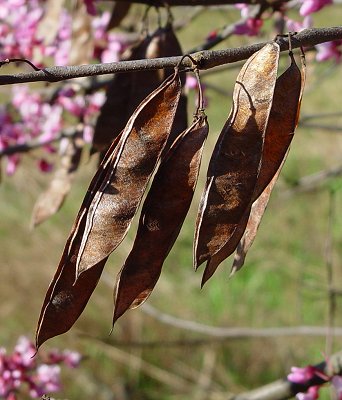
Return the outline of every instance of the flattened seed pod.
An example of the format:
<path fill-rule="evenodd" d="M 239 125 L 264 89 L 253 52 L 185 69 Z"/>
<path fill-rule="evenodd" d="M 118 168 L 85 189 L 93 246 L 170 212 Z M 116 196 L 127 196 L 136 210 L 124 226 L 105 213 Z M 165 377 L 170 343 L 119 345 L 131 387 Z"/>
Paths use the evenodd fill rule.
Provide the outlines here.
<path fill-rule="evenodd" d="M 98 246 L 103 251 L 101 244 L 101 235 L 106 235 L 108 241 L 112 240 L 114 235 L 114 247 L 121 239 L 120 234 L 125 234 L 151 174 L 167 139 L 175 112 L 181 89 L 178 70 L 168 79 L 141 103 L 131 117 L 126 127 L 111 145 L 92 181 L 86 194 L 75 222 L 66 244 L 58 269 L 48 289 L 42 308 L 37 328 L 36 341 L 37 348 L 46 340 L 69 330 L 82 312 L 97 284 L 110 251 L 106 254 L 97 253 L 99 259 L 94 261 L 88 254 L 89 246 L 92 250 Z M 80 277 L 77 262 L 82 255 L 86 255 L 82 261 L 92 268 L 84 268 Z M 101 231 L 101 219 L 107 216 L 110 221 L 102 227 L 106 232 Z M 131 183 L 133 192 L 128 191 Z M 105 230 L 109 228 L 113 228 L 109 233 Z M 92 229 L 94 225 L 95 233 Z"/>
<path fill-rule="evenodd" d="M 95 195 L 89 207 L 86 224 L 79 252 L 77 258 L 77 277 L 83 272 L 95 265 L 110 254 L 121 242 L 125 236 L 146 188 L 149 179 L 159 159 L 169 135 L 180 96 L 181 86 L 178 70 L 157 89 L 146 98 L 138 107 L 128 122 L 122 134 L 120 141 L 117 146 L 119 150 L 116 156 L 111 162 L 111 167 L 99 190 Z"/>
<path fill-rule="evenodd" d="M 107 98 L 102 108 L 96 123 L 93 140 L 92 149 L 92 153 L 98 151 L 105 151 L 115 137 L 125 126 L 129 118 L 135 109 L 143 99 L 160 85 L 167 77 L 173 73 L 172 69 L 143 71 L 115 74 L 107 89 Z M 133 60 L 149 58 L 153 58 L 182 55 L 182 51 L 171 25 L 167 25 L 166 27 L 157 29 L 153 34 L 148 36 L 130 50 L 130 54 L 126 55 L 125 60 Z M 171 134 L 172 138 L 187 128 L 187 107 L 186 98 L 183 94 L 179 103 Z M 185 83 L 185 74 L 180 73 L 182 85 Z"/>
<path fill-rule="evenodd" d="M 36 335 L 36 347 L 38 348 L 48 339 L 61 334 L 69 330 L 81 314 L 87 303 L 97 284 L 107 259 L 103 260 L 92 268 L 89 272 L 84 274 L 80 280 L 75 283 L 76 269 L 76 261 L 83 232 L 85 226 L 87 210 L 95 194 L 101 185 L 110 165 L 108 161 L 115 153 L 120 137 L 117 137 L 113 143 L 91 182 L 71 232 L 68 238 L 57 270 L 50 284 L 45 297 L 39 318 Z"/>
<path fill-rule="evenodd" d="M 246 210 L 250 205 L 259 172 L 265 132 L 272 102 L 277 73 L 279 54 L 279 45 L 274 42 L 265 46 L 251 57 L 247 61 L 238 75 L 233 94 L 233 106 L 229 117 L 221 133 L 214 150 L 209 166 L 206 186 L 202 195 L 196 226 L 194 249 L 194 263 L 196 268 L 205 261 L 211 259 L 229 240 L 232 236 Z"/>
<path fill-rule="evenodd" d="M 285 160 L 298 121 L 299 107 L 302 95 L 304 84 L 304 78 L 294 59 L 292 52 L 290 52 L 291 64 L 288 68 L 276 81 L 272 106 L 266 130 L 260 170 L 251 202 L 244 214 L 230 239 L 208 262 L 203 278 L 203 284 L 210 278 L 217 268 L 219 264 L 233 253 L 238 245 L 240 240 L 244 233 L 245 229 L 256 232 L 257 228 L 255 229 L 250 226 L 259 226 L 260 221 L 267 204 L 274 185 L 280 172 L 281 166 Z M 255 205 L 252 209 L 255 216 L 250 216 L 252 204 L 263 194 L 259 204 Z M 253 220 L 257 218 L 259 223 L 249 221 L 249 218 Z M 234 272 L 238 269 L 235 265 Z M 238 259 L 242 260 L 241 255 Z"/>
<path fill-rule="evenodd" d="M 306 77 L 306 69 L 304 55 L 302 55 L 302 67 L 300 73 L 291 52 L 291 64 L 287 71 L 278 79 L 273 106 L 276 111 L 273 118 L 272 112 L 272 122 L 269 126 L 268 131 L 270 132 L 266 147 L 270 146 L 272 137 L 277 136 L 275 139 L 276 145 L 276 149 L 278 149 L 279 159 L 284 154 L 282 162 L 272 179 L 264 189 L 263 189 L 276 165 L 279 161 L 275 162 L 275 157 L 270 151 L 268 159 L 273 161 L 273 164 L 268 164 L 268 168 L 261 177 L 260 184 L 258 183 L 255 195 L 256 201 L 253 203 L 246 230 L 237 248 L 233 263 L 231 274 L 242 268 L 246 255 L 254 240 L 263 215 L 266 208 L 273 188 L 277 180 L 288 153 L 291 140 L 298 123 L 301 103 Z M 284 92 L 288 91 L 288 95 L 286 98 Z M 287 144 L 287 153 L 284 152 Z M 266 171 L 270 171 L 268 177 Z M 284 121 L 284 126 L 281 122 Z"/>
<path fill-rule="evenodd" d="M 191 127 L 182 133 L 166 155 L 159 168 L 154 179 L 150 190 L 144 203 L 139 223 L 139 227 L 133 247 L 117 279 L 115 298 L 114 323 L 127 309 L 137 307 L 147 299 L 159 278 L 163 263 L 178 236 L 191 202 L 198 176 L 203 148 L 208 132 L 208 124 L 205 116 L 197 117 Z"/>

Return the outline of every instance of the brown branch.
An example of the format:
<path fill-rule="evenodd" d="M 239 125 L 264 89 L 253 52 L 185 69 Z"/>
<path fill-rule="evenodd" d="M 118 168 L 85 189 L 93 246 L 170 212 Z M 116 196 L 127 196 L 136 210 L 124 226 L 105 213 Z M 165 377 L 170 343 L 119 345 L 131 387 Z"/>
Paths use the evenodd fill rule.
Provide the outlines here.
<path fill-rule="evenodd" d="M 309 175 L 303 177 L 299 179 L 296 185 L 292 188 L 283 192 L 281 195 L 281 197 L 286 199 L 298 193 L 312 191 L 316 190 L 324 184 L 328 179 L 337 177 L 342 174 L 342 165 L 326 170 L 322 170 L 316 173 Z"/>
<path fill-rule="evenodd" d="M 61 132 L 52 139 L 46 140 L 47 141 L 42 141 L 38 139 L 25 143 L 11 146 L 4 148 L 0 151 L 0 157 L 5 155 L 7 156 L 19 153 L 23 153 L 28 152 L 41 147 L 45 145 L 51 144 L 59 141 L 65 137 L 70 137 L 74 136 L 79 133 L 82 128 L 81 126 L 78 126 L 66 129 Z"/>
<path fill-rule="evenodd" d="M 306 392 L 308 388 L 312 386 L 325 384 L 327 381 L 317 376 L 315 376 L 305 384 L 296 384 L 288 381 L 287 378 L 281 379 L 256 389 L 233 397 L 234 398 L 229 397 L 229 400 L 281 400 L 290 399 L 300 392 Z M 329 377 L 342 374 L 342 352 L 338 352 L 331 356 L 327 362 L 325 361 L 315 365 L 315 368 L 325 375 Z"/>
<path fill-rule="evenodd" d="M 280 3 L 280 1 L 272 1 L 272 0 L 268 2 L 264 0 L 120 0 L 121 2 L 128 3 L 137 3 L 144 4 L 157 7 L 172 6 L 208 6 L 227 5 L 241 3 L 250 4 L 267 3 L 271 4 L 274 3 Z M 290 0 L 285 0 L 281 2 L 284 3 Z"/>
<path fill-rule="evenodd" d="M 216 327 L 198 323 L 194 321 L 181 319 L 159 311 L 149 304 L 147 302 L 141 306 L 141 310 L 145 312 L 148 315 L 165 324 L 178 328 L 219 338 L 241 339 L 244 338 L 254 338 L 288 336 L 325 336 L 327 333 L 327 327 L 311 326 L 300 326 L 272 328 L 246 328 L 236 327 L 232 328 L 224 327 Z M 332 334 L 338 336 L 342 335 L 342 328 L 336 327 L 332 330 Z"/>
<path fill-rule="evenodd" d="M 56 66 L 38 71 L 9 75 L 4 75 L 0 76 L 0 85 L 29 82 L 45 81 L 50 82 L 56 82 L 69 79 L 88 76 L 101 75 L 123 72 L 149 70 L 174 67 L 180 63 L 182 57 L 168 57 L 162 58 L 128 61 L 123 61 L 115 63 L 98 64 L 60 67 Z M 199 69 L 209 69 L 221 65 L 244 60 L 264 46 L 268 42 L 264 42 L 248 46 L 231 49 L 215 51 L 204 51 L 192 54 L 193 59 L 197 62 Z M 342 26 L 339 27 L 306 29 L 299 33 L 292 36 L 291 40 L 293 48 L 314 46 L 318 44 L 335 40 L 342 39 Z M 279 44 L 282 52 L 288 50 L 288 38 L 276 38 Z M 190 68 L 192 67 L 191 61 L 187 58 L 182 61 L 182 66 Z"/>

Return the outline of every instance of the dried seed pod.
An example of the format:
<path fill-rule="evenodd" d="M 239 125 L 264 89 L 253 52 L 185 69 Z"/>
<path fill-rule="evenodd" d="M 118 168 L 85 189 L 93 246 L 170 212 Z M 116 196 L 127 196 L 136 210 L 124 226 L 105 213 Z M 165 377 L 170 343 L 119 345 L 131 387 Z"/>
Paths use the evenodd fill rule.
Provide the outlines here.
<path fill-rule="evenodd" d="M 120 152 L 112 159 L 110 170 L 103 183 L 90 204 L 87 216 L 87 221 L 77 259 L 77 276 L 99 262 L 110 254 L 122 241 L 128 229 L 146 188 L 149 179 L 158 161 L 169 135 L 178 103 L 181 89 L 178 70 L 141 103 L 128 122 L 117 146 Z"/>
<path fill-rule="evenodd" d="M 251 201 L 259 173 L 264 137 L 271 106 L 277 74 L 279 55 L 279 45 L 274 42 L 265 46 L 251 57 L 247 61 L 238 75 L 233 94 L 233 108 L 216 144 L 209 166 L 206 186 L 202 197 L 196 225 L 194 252 L 194 263 L 196 268 L 205 261 L 210 259 L 229 241 Z"/>
<path fill-rule="evenodd" d="M 97 284 L 107 259 L 103 260 L 86 273 L 75 284 L 76 268 L 76 257 L 79 250 L 80 243 L 85 226 L 87 208 L 95 194 L 100 187 L 104 178 L 108 172 L 110 156 L 114 153 L 120 138 L 118 136 L 111 146 L 106 157 L 103 161 L 92 180 L 84 199 L 71 232 L 67 240 L 59 265 L 45 296 L 38 323 L 36 335 L 36 347 L 38 348 L 48 339 L 68 331 L 79 317 L 87 303 Z"/>
<path fill-rule="evenodd" d="M 163 263 L 178 236 L 191 202 L 198 176 L 203 147 L 208 133 L 208 124 L 204 115 L 195 118 L 194 122 L 186 131 L 182 133 L 166 155 L 157 172 L 144 204 L 140 218 L 138 232 L 131 252 L 117 278 L 115 297 L 114 323 L 127 309 L 137 307 L 147 299 L 159 278 Z"/>
<path fill-rule="evenodd" d="M 60 164 L 53 177 L 47 190 L 42 193 L 37 200 L 34 206 L 32 214 L 32 226 L 35 227 L 56 213 L 60 209 L 63 204 L 65 199 L 69 193 L 74 179 L 75 173 L 79 165 L 82 151 L 82 148 L 77 144 L 76 140 L 69 140 L 66 148 L 60 160 Z"/>
<path fill-rule="evenodd" d="M 143 98 L 131 100 L 131 73 L 122 73 L 120 74 L 115 74 L 108 86 L 107 91 L 107 98 L 101 109 L 100 114 L 96 122 L 93 139 L 91 153 L 99 151 L 103 152 L 107 150 L 110 144 L 125 126 L 130 116 L 131 107 L 128 111 L 128 105 L 133 100 L 135 108 Z M 145 58 L 146 50 L 151 40 L 151 37 L 147 37 L 128 51 L 123 59 L 126 61 Z"/>
<path fill-rule="evenodd" d="M 270 198 L 271 193 L 280 173 L 282 165 L 273 177 L 271 181 L 266 187 L 261 194 L 257 199 L 252 205 L 250 212 L 247 219 L 247 223 L 245 223 L 245 229 L 241 236 L 243 237 L 238 243 L 235 254 L 232 269 L 230 275 L 231 276 L 243 266 L 246 255 L 254 240 L 260 223 L 263 215 L 265 211 Z"/>
<path fill-rule="evenodd" d="M 172 73 L 172 69 L 164 69 L 160 70 L 154 70 L 115 74 L 107 90 L 107 98 L 102 108 L 95 127 L 93 142 L 91 152 L 101 151 L 105 151 L 114 138 L 125 126 L 130 116 L 141 101 L 156 88 Z M 124 59 L 131 60 L 181 55 L 182 51 L 171 25 L 167 25 L 166 27 L 157 29 L 153 34 L 146 37 L 137 45 L 131 49 Z M 187 109 L 186 96 L 182 95 L 178 107 L 171 133 L 172 138 L 187 128 Z M 180 75 L 183 86 L 185 82 L 185 76 L 182 72 Z"/>
<path fill-rule="evenodd" d="M 144 191 L 149 177 L 153 170 L 167 139 L 175 112 L 181 89 L 178 70 L 143 101 L 132 115 L 126 127 L 112 144 L 94 177 L 85 196 L 74 225 L 68 239 L 57 271 L 49 287 L 44 301 L 39 320 L 36 337 L 36 344 L 37 348 L 46 340 L 69 330 L 82 312 L 98 282 L 109 253 L 108 248 L 116 246 L 126 232 Z M 93 253 L 88 257 L 89 248 L 95 251 L 99 247 L 98 260 L 92 260 Z M 84 268 L 80 277 L 77 265 L 80 261 L 92 268 Z M 100 252 L 104 249 L 100 242 L 105 235 L 107 253 Z M 108 218 L 105 224 L 101 227 L 102 220 Z M 112 227 L 112 231 L 106 230 Z"/>
<path fill-rule="evenodd" d="M 301 72 L 295 62 L 292 52 L 290 52 L 291 64 L 289 68 L 278 78 L 275 91 L 273 104 L 270 119 L 267 130 L 261 171 L 254 197 L 256 200 L 253 204 L 244 235 L 237 248 L 233 263 L 231 275 L 243 266 L 246 255 L 254 240 L 260 223 L 270 197 L 273 187 L 277 180 L 288 153 L 290 144 L 296 127 L 298 123 L 301 103 L 306 77 L 306 67 L 303 53 L 301 58 L 302 64 Z M 278 169 L 272 177 L 272 174 L 278 165 Z"/>

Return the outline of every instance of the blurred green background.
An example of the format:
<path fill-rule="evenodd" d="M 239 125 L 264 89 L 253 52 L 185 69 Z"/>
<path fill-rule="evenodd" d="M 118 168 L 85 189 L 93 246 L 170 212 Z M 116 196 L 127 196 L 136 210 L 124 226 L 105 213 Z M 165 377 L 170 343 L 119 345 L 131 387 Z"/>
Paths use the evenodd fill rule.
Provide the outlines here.
<path fill-rule="evenodd" d="M 165 324 L 148 314 L 149 306 L 178 318 L 212 326 L 261 328 L 306 325 L 326 326 L 329 318 L 329 306 L 326 244 L 332 234 L 333 286 L 341 290 L 342 206 L 342 181 L 339 176 L 325 181 L 315 190 L 303 193 L 289 194 L 301 177 L 341 165 L 342 129 L 330 130 L 298 126 L 289 156 L 273 194 L 255 242 L 248 255 L 244 268 L 228 281 L 232 259 L 227 259 L 201 291 L 200 286 L 202 267 L 196 274 L 192 267 L 192 241 L 197 208 L 211 151 L 230 110 L 232 89 L 238 70 L 238 66 L 203 75 L 203 82 L 207 84 L 208 108 L 210 131 L 194 201 L 180 235 L 164 266 L 161 278 L 147 303 L 147 307 L 128 312 L 117 324 L 112 335 L 108 337 L 112 315 L 112 288 L 115 277 L 129 251 L 134 235 L 137 217 L 126 240 L 111 256 L 105 269 L 106 273 L 77 324 L 70 332 L 46 343 L 40 351 L 56 347 L 79 350 L 85 357 L 79 369 L 63 371 L 63 391 L 55 398 L 80 399 L 195 399 L 227 399 L 230 393 L 236 393 L 262 385 L 287 374 L 292 365 L 303 366 L 321 361 L 326 355 L 326 338 L 310 336 L 222 339 Z M 1 271 L 0 304 L 0 345 L 10 350 L 20 335 L 25 334 L 33 339 L 37 320 L 45 292 L 60 258 L 64 244 L 97 162 L 85 156 L 71 193 L 59 213 L 33 231 L 29 228 L 32 208 L 38 195 L 48 184 L 50 176 L 36 172 L 35 159 L 39 154 L 28 154 L 13 178 L 2 176 L 0 219 L 0 255 Z M 341 93 L 342 67 L 329 62 L 317 64 L 314 52 L 307 52 L 308 74 L 301 116 L 338 112 L 340 116 L 312 119 L 310 124 L 342 126 Z M 238 12 L 214 10 L 202 14 L 178 34 L 185 51 L 200 43 L 206 33 L 236 20 Z M 339 7 L 326 8 L 314 16 L 314 27 L 339 25 Z M 263 38 L 233 37 L 220 44 L 217 49 L 237 46 L 269 39 L 274 36 L 266 22 Z M 341 301 L 337 296 L 334 322 L 336 326 L 342 325 L 340 313 Z M 335 337 L 333 351 L 340 350 L 342 338 Z M 332 230 L 328 224 L 332 201 L 334 205 Z M 190 98 L 188 111 L 191 116 L 194 99 Z M 329 398 L 327 389 L 321 398 Z M 184 11 L 175 10 L 175 17 Z M 284 55 L 282 63 L 286 65 L 287 59 Z"/>

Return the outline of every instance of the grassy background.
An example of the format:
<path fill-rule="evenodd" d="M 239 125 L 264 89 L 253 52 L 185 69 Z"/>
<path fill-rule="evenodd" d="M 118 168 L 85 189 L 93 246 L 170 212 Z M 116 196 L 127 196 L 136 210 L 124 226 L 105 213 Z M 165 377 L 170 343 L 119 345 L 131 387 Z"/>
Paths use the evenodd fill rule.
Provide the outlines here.
<path fill-rule="evenodd" d="M 192 239 L 197 206 L 204 183 L 204 177 L 211 151 L 230 110 L 232 87 L 238 72 L 237 68 L 203 76 L 208 86 L 210 136 L 206 147 L 200 179 L 192 206 L 178 240 L 165 263 L 162 276 L 148 302 L 162 312 L 212 326 L 264 328 L 303 325 L 326 325 L 328 317 L 327 276 L 325 250 L 328 230 L 329 201 L 331 189 L 340 187 L 340 177 L 327 181 L 319 190 L 288 197 L 284 194 L 300 177 L 340 164 L 342 145 L 341 131 L 328 133 L 322 130 L 298 128 L 289 157 L 274 192 L 255 242 L 248 255 L 245 267 L 232 279 L 228 281 L 231 260 L 226 261 L 204 288 L 200 290 L 201 270 L 195 274 L 192 269 Z M 65 370 L 63 377 L 64 390 L 57 398 L 80 399 L 224 399 L 228 394 L 256 387 L 285 375 L 291 366 L 318 362 L 322 359 L 326 344 L 325 337 L 278 337 L 258 339 L 221 340 L 162 324 L 141 309 L 130 312 L 118 321 L 113 334 L 108 338 L 112 312 L 112 290 L 108 283 L 114 281 L 134 238 L 134 225 L 125 241 L 110 258 L 106 270 L 106 279 L 101 281 L 83 315 L 70 332 L 45 344 L 42 350 L 54 347 L 77 349 L 86 356 L 78 371 Z M 36 323 L 47 286 L 57 265 L 67 236 L 95 167 L 95 160 L 84 159 L 71 194 L 58 214 L 33 231 L 29 230 L 31 210 L 38 195 L 48 184 L 50 176 L 36 173 L 34 154 L 25 158 L 22 166 L 12 178 L 4 177 L 1 187 L 0 234 L 1 289 L 0 294 L 0 345 L 10 349 L 20 335 L 26 334 L 33 339 Z M 302 116 L 331 112 L 341 112 L 341 68 L 330 63 L 316 64 L 313 53 L 307 53 L 308 79 L 302 107 Z M 202 15 L 179 34 L 185 50 L 199 43 L 206 32 L 235 20 L 237 13 L 213 11 Z M 340 289 L 342 232 L 341 192 L 337 191 L 334 197 L 336 206 L 333 225 L 334 285 Z M 339 25 L 337 8 L 325 8 L 315 20 L 315 26 Z M 219 49 L 246 44 L 251 39 L 234 37 L 221 44 Z M 342 117 L 316 121 L 342 126 Z M 340 299 L 337 299 L 336 325 L 341 325 Z M 341 348 L 341 338 L 335 338 L 334 350 Z M 226 90 L 225 96 L 210 88 L 217 87 Z M 266 33 L 264 39 L 272 37 L 272 33 Z"/>

